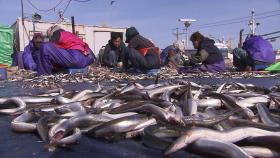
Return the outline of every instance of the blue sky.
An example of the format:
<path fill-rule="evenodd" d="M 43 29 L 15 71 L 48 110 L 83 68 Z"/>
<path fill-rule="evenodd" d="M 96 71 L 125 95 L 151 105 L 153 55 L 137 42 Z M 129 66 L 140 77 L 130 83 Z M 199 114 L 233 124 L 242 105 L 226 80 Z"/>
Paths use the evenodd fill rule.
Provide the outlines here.
<path fill-rule="evenodd" d="M 262 24 L 257 29 L 257 34 L 263 34 L 276 31 L 280 31 L 280 0 L 115 0 L 116 2 L 112 5 L 110 5 L 111 0 L 92 0 L 89 2 L 80 3 L 72 0 L 64 16 L 67 18 L 71 16 L 75 16 L 76 22 L 81 24 L 102 25 L 106 24 L 107 26 L 116 27 L 124 27 L 135 26 L 143 36 L 150 38 L 160 47 L 163 48 L 175 41 L 175 37 L 172 33 L 172 29 L 179 27 L 179 28 L 183 28 L 183 24 L 177 21 L 180 18 L 192 18 L 198 20 L 190 28 L 190 32 L 199 31 L 208 36 L 210 35 L 220 39 L 224 37 L 226 40 L 231 38 L 234 46 L 238 43 L 239 30 L 244 27 L 245 33 L 249 33 L 248 21 L 244 22 L 213 27 L 196 27 L 196 25 L 206 24 L 218 21 L 231 19 L 250 16 L 251 9 L 254 9 L 261 19 L 256 20 Z M 0 0 L 1 11 L 0 18 L 0 23 L 6 25 L 10 25 L 15 21 L 17 17 L 21 16 L 20 0 Z M 28 4 L 26 0 L 24 0 L 24 10 L 25 16 L 30 16 L 32 13 L 37 12 L 42 15 L 43 20 L 56 21 L 58 16 L 57 11 L 64 8 L 68 0 L 64 0 L 63 4 L 54 11 L 51 11 L 46 13 L 37 11 Z M 40 9 L 47 9 L 52 7 L 60 0 L 29 0 Z M 280 49 L 280 38 L 272 43 L 275 49 Z M 261 14 L 265 12 L 270 12 L 272 13 Z M 274 35 L 279 36 L 280 34 Z"/>

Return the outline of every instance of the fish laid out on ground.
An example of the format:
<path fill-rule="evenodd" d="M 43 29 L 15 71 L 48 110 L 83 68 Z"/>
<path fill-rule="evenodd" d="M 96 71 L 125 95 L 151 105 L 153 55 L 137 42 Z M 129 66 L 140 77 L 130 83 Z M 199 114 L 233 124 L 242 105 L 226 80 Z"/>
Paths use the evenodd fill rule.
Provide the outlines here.
<path fill-rule="evenodd" d="M 202 85 L 182 79 L 175 79 L 167 82 L 142 85 L 136 82 L 125 82 L 107 86 L 98 84 L 95 88 L 68 92 L 63 89 L 54 89 L 31 96 L 17 96 L 0 98 L 0 114 L 13 116 L 14 118 L 11 123 L 11 130 L 20 133 L 32 132 L 38 134 L 49 149 L 74 144 L 85 136 L 95 139 L 102 139 L 106 141 L 117 141 L 121 139 L 130 139 L 136 137 L 142 138 L 143 144 L 153 148 L 162 150 L 163 155 L 170 155 L 178 151 L 183 150 L 203 156 L 208 155 L 229 158 L 280 157 L 280 87 L 276 85 L 271 88 L 258 87 L 251 84 L 245 84 L 233 82 L 216 85 Z"/>

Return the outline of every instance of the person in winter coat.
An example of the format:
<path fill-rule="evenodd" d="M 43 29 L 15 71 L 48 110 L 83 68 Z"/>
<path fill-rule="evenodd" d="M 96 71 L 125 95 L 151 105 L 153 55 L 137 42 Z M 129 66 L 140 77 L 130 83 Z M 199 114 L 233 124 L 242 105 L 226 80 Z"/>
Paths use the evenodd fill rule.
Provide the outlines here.
<path fill-rule="evenodd" d="M 40 52 L 40 47 L 41 45 L 44 41 L 44 37 L 42 33 L 34 33 L 33 38 L 26 47 L 25 47 L 23 52 L 22 55 L 24 69 L 29 70 L 37 71 L 37 65 L 38 59 Z"/>
<path fill-rule="evenodd" d="M 161 66 L 167 66 L 171 68 L 177 69 L 179 66 L 183 66 L 183 65 L 185 61 L 183 56 L 182 55 L 185 51 L 185 47 L 183 42 L 181 41 L 177 41 L 172 45 L 168 46 L 162 51 L 160 56 L 161 60 Z"/>
<path fill-rule="evenodd" d="M 237 69 L 237 71 L 250 71 L 254 70 L 255 71 L 259 70 L 263 70 L 270 65 L 274 63 L 276 59 L 276 55 L 271 44 L 260 36 L 252 36 L 247 38 L 243 44 L 243 48 L 237 48 L 233 50 L 233 63 L 234 65 Z"/>
<path fill-rule="evenodd" d="M 214 45 L 214 40 L 208 38 L 203 36 L 200 32 L 196 32 L 191 35 L 190 41 L 191 40 L 192 41 L 194 48 L 198 50 L 197 51 L 195 55 L 191 56 L 188 64 L 191 68 L 185 68 L 179 69 L 179 72 L 183 73 L 184 72 L 221 72 L 225 71 L 225 62 L 223 57 L 221 53 L 218 48 Z"/>
<path fill-rule="evenodd" d="M 128 44 L 128 48 L 126 53 L 124 57 L 124 68 L 128 69 L 130 66 L 145 73 L 146 72 L 152 69 L 159 69 L 160 67 L 160 59 L 159 48 L 154 45 L 151 41 L 144 37 L 140 35 L 136 28 L 135 27 L 131 27 L 126 30 L 126 41 Z M 130 61 L 131 65 L 128 65 L 128 61 Z"/>
<path fill-rule="evenodd" d="M 83 42 L 79 37 L 75 35 L 70 32 L 64 30 L 57 25 L 54 25 L 47 30 L 47 35 L 51 41 L 43 44 L 40 48 L 40 54 L 37 65 L 37 71 L 39 75 L 45 75 L 54 73 L 58 71 L 62 71 L 66 69 L 73 68 L 75 69 L 84 68 L 88 66 L 94 62 L 96 58 L 92 51 L 89 47 L 87 43 Z"/>
<path fill-rule="evenodd" d="M 125 42 L 122 42 L 121 34 L 117 33 L 118 34 L 113 34 L 107 45 L 105 47 L 104 53 L 102 57 L 102 61 L 104 66 L 113 67 L 121 67 L 122 65 L 123 56 L 124 56 L 126 51 L 126 47 L 124 43 Z"/>

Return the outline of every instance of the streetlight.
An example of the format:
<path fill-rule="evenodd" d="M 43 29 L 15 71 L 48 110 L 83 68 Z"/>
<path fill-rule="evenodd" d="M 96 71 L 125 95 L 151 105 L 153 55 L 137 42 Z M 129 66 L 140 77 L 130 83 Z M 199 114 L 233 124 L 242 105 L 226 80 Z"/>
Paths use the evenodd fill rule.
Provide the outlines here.
<path fill-rule="evenodd" d="M 188 29 L 192 23 L 196 21 L 195 19 L 179 19 L 179 22 L 183 22 L 186 28 L 186 50 L 188 47 Z"/>

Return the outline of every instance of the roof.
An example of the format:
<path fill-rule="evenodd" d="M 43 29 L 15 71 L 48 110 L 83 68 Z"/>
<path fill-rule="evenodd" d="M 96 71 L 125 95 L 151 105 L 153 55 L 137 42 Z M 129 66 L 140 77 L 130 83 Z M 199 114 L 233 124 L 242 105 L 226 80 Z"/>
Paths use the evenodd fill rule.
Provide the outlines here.
<path fill-rule="evenodd" d="M 75 24 L 75 26 L 79 26 L 90 27 L 102 28 L 115 29 L 127 29 L 127 27 L 122 27 L 124 28 L 118 27 L 108 27 L 104 26 L 106 27 L 102 26 L 91 25 L 79 24 Z M 42 23 L 53 24 L 53 25 L 57 23 L 54 22 L 44 21 L 39 20 L 41 21 L 36 22 L 38 23 Z M 21 17 L 18 17 L 17 20 L 13 25 L 18 21 L 22 20 L 21 19 Z M 32 20 L 28 19 L 24 19 L 24 21 L 32 22 Z M 61 24 L 67 25 L 71 25 L 71 23 L 68 23 L 66 22 Z"/>

